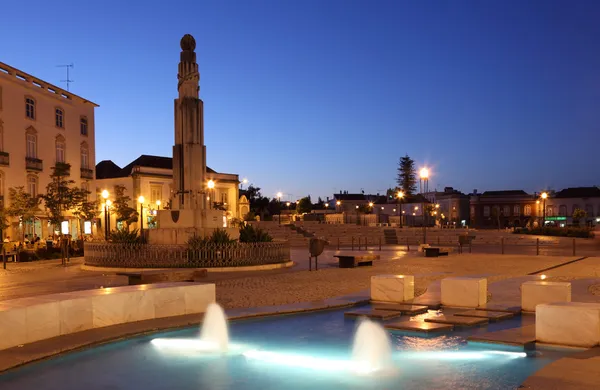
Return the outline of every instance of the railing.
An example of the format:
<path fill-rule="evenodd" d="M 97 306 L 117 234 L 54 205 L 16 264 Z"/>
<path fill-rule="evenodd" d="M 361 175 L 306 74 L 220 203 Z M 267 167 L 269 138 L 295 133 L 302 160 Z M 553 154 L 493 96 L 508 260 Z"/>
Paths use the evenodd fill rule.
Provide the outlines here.
<path fill-rule="evenodd" d="M 26 169 L 41 171 L 43 170 L 43 162 L 41 159 L 29 157 L 26 157 Z"/>
<path fill-rule="evenodd" d="M 81 178 L 89 179 L 93 179 L 94 177 L 94 173 L 93 169 L 85 168 L 81 168 L 80 170 L 81 174 Z"/>
<path fill-rule="evenodd" d="M 108 267 L 129 268 L 197 268 L 255 266 L 259 265 L 283 263 L 290 260 L 290 245 L 286 242 L 246 243 L 220 244 L 210 244 L 195 250 L 191 250 L 185 245 L 168 245 L 136 244 L 101 242 L 86 242 L 84 245 L 85 265 Z"/>
<path fill-rule="evenodd" d="M 7 166 L 10 164 L 10 157 L 8 152 L 2 152 L 4 151 L 0 152 L 0 165 Z"/>

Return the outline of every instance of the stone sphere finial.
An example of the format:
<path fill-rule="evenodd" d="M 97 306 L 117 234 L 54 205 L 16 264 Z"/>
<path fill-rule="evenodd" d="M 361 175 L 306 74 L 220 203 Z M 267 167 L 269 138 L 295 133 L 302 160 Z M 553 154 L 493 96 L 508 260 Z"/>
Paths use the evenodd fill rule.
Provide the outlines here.
<path fill-rule="evenodd" d="M 184 51 L 194 51 L 196 46 L 196 44 L 195 40 L 192 35 L 189 34 L 185 34 L 182 38 L 180 42 L 181 49 Z"/>

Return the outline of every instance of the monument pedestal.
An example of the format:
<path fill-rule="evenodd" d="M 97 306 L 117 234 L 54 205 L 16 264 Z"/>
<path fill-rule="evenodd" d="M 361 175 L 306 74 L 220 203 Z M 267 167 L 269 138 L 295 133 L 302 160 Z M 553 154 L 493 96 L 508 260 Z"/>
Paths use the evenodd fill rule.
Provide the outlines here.
<path fill-rule="evenodd" d="M 185 209 L 183 210 L 159 210 L 157 216 L 158 228 L 149 230 L 148 235 L 149 243 L 162 245 L 175 244 L 185 244 L 189 239 L 195 235 L 202 237 L 208 237 L 217 229 L 221 229 L 226 231 L 233 240 L 239 238 L 239 230 L 235 228 L 224 227 L 224 214 L 222 210 L 217 210 Z"/>

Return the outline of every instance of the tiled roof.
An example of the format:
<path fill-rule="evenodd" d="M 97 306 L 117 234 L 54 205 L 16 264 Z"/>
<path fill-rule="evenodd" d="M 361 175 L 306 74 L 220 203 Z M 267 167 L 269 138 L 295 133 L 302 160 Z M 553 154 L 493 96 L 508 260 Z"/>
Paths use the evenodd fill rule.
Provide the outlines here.
<path fill-rule="evenodd" d="M 555 198 L 583 198 L 600 197 L 600 188 L 596 187 L 576 187 L 574 188 L 567 188 L 560 191 L 556 193 Z"/>
<path fill-rule="evenodd" d="M 502 190 L 500 191 L 486 191 L 481 195 L 484 196 L 496 197 L 503 196 L 530 196 L 529 194 L 522 190 Z"/>
<path fill-rule="evenodd" d="M 132 170 L 135 166 L 173 170 L 173 159 L 170 157 L 147 155 L 142 155 L 121 169 L 115 163 L 110 160 L 104 160 L 96 165 L 96 179 L 102 179 L 124 177 L 131 175 Z M 209 173 L 218 173 L 207 166 L 205 170 Z"/>
<path fill-rule="evenodd" d="M 95 169 L 96 179 L 104 179 L 121 177 L 121 168 L 114 163 L 110 160 L 103 160 L 97 164 Z"/>
<path fill-rule="evenodd" d="M 366 201 L 366 196 L 363 194 L 334 194 L 334 199 L 342 201 L 346 200 L 347 201 L 357 201 L 361 200 L 362 201 Z"/>

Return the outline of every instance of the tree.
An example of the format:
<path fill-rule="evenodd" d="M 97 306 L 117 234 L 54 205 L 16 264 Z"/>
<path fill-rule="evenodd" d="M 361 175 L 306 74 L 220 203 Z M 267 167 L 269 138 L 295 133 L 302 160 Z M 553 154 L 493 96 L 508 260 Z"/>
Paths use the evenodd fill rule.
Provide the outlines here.
<path fill-rule="evenodd" d="M 303 198 L 298 201 L 296 206 L 296 210 L 298 214 L 310 213 L 312 209 L 312 203 L 310 197 L 311 196 L 308 196 Z"/>
<path fill-rule="evenodd" d="M 43 200 L 48 213 L 50 223 L 56 226 L 60 224 L 64 218 L 63 213 L 64 211 L 72 209 L 75 203 L 75 189 L 71 187 L 75 182 L 67 179 L 70 169 L 70 164 L 64 163 L 56 163 L 54 167 L 52 167 L 51 181 L 46 188 L 46 193 L 40 196 Z"/>
<path fill-rule="evenodd" d="M 578 208 L 574 210 L 572 216 L 573 224 L 578 226 L 580 225 L 580 221 L 581 219 L 585 219 L 587 215 L 586 211 Z"/>
<path fill-rule="evenodd" d="M 32 196 L 27 192 L 25 191 L 23 186 L 18 186 L 20 187 L 9 188 L 9 194 L 10 206 L 5 210 L 9 217 L 19 217 L 23 223 L 32 223 L 36 213 L 40 211 L 39 208 L 40 198 L 36 196 Z M 22 240 L 24 237 L 24 230 L 22 230 Z"/>
<path fill-rule="evenodd" d="M 74 205 L 72 210 L 72 214 L 78 219 L 78 223 L 81 235 L 83 237 L 83 225 L 81 221 L 88 221 L 92 220 L 96 218 L 99 212 L 98 207 L 98 201 L 89 201 L 88 199 L 91 192 L 84 189 L 79 188 L 75 188 L 73 192 L 74 196 Z"/>
<path fill-rule="evenodd" d="M 115 200 L 112 206 L 116 215 L 116 221 L 119 222 L 125 223 L 127 232 L 129 231 L 129 227 L 131 223 L 135 223 L 138 219 L 139 214 L 136 209 L 130 206 L 131 198 L 125 194 L 126 189 L 125 186 L 119 185 L 114 186 L 115 196 Z"/>
<path fill-rule="evenodd" d="M 405 195 L 413 195 L 416 191 L 416 185 L 417 181 L 416 176 L 416 170 L 414 161 L 407 155 L 403 156 L 405 157 L 400 158 L 398 169 L 397 183 L 399 188 L 403 191 Z"/>
<path fill-rule="evenodd" d="M 10 226 L 8 223 L 8 214 L 6 209 L 2 203 L 0 210 L 0 240 L 3 239 L 3 232 Z"/>

